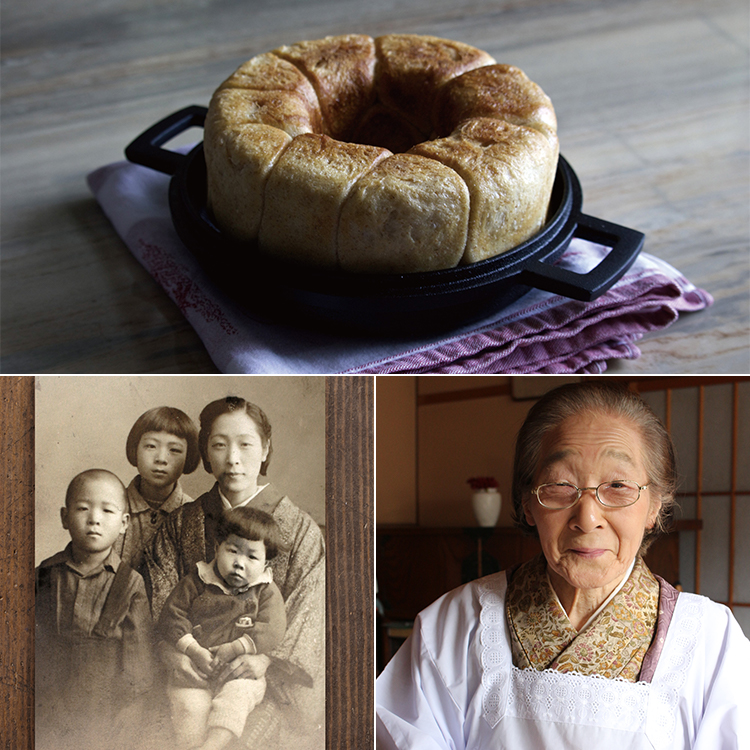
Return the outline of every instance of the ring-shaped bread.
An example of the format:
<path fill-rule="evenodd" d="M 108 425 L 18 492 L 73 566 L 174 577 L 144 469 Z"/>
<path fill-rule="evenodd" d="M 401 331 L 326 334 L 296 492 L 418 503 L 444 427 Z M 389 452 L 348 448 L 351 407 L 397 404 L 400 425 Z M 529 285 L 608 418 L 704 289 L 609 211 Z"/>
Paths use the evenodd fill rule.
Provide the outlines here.
<path fill-rule="evenodd" d="M 204 144 L 208 181 L 208 204 L 221 231 L 272 256 L 299 263 L 356 272 L 405 273 L 443 269 L 492 257 L 520 244 L 541 229 L 546 218 L 558 157 L 555 113 L 548 96 L 518 68 L 497 64 L 488 54 L 466 44 L 427 36 L 393 34 L 375 38 L 363 35 L 342 35 L 282 47 L 249 60 L 219 86 L 212 98 L 206 118 Z"/>

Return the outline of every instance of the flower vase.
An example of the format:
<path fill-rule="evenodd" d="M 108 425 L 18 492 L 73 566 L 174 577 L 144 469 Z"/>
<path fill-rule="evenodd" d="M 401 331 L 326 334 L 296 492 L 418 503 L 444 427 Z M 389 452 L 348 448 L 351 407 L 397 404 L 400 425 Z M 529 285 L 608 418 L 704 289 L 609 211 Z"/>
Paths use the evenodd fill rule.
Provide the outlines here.
<path fill-rule="evenodd" d="M 499 517 L 501 506 L 501 494 L 497 489 L 484 489 L 474 490 L 472 497 L 472 502 L 473 510 L 479 526 L 484 527 L 494 527 Z"/>

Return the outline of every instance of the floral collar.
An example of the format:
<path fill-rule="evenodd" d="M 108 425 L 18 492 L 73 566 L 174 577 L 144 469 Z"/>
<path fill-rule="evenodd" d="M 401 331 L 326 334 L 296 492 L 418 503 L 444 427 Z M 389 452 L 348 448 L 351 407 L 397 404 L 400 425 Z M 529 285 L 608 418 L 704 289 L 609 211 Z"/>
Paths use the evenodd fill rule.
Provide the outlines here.
<path fill-rule="evenodd" d="M 660 591 L 659 584 L 640 557 L 636 561 L 631 574 L 619 590 L 586 628 L 579 633 L 572 625 L 549 583 L 545 558 L 540 555 L 522 566 L 515 572 L 508 586 L 506 606 L 514 665 L 522 669 L 548 669 L 636 681 L 656 628 Z"/>

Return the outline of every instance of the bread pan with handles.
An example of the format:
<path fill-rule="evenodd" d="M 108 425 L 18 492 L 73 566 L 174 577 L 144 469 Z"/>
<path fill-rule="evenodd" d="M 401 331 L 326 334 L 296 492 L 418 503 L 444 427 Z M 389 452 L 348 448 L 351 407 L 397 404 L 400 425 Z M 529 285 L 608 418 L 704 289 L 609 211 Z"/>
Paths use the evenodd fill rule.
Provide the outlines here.
<path fill-rule="evenodd" d="M 403 336 L 446 332 L 478 321 L 501 310 L 533 288 L 583 301 L 592 301 L 608 290 L 631 266 L 644 244 L 643 233 L 581 213 L 582 189 L 574 170 L 560 155 L 547 223 L 535 236 L 503 254 L 476 263 L 443 270 L 408 274 L 364 274 L 311 268 L 266 257 L 251 244 L 239 243 L 221 233 L 206 206 L 206 169 L 202 142 L 185 154 L 162 147 L 191 127 L 203 127 L 207 108 L 195 105 L 173 113 L 141 134 L 125 150 L 127 160 L 170 175 L 169 198 L 171 216 L 178 235 L 214 283 L 255 318 L 378 335 Z M 582 275 L 555 265 L 574 236 L 613 248 L 598 265 Z"/>

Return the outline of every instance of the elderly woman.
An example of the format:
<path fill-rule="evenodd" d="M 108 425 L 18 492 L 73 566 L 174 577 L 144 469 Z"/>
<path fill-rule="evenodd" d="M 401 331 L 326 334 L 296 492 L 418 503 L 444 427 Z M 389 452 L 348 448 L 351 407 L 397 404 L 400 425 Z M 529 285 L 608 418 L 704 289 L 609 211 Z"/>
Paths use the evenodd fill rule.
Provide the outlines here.
<path fill-rule="evenodd" d="M 273 577 L 285 601 L 287 629 L 281 644 L 270 654 L 245 654 L 234 659 L 219 678 L 266 677 L 267 689 L 265 700 L 250 714 L 242 739 L 242 746 L 271 748 L 322 747 L 325 657 L 324 650 L 325 553 L 322 532 L 313 519 L 264 478 L 272 453 L 271 424 L 261 408 L 239 397 L 230 397 L 209 403 L 201 412 L 198 444 L 204 467 L 217 480 L 212 489 L 191 503 L 182 506 L 168 516 L 147 552 L 144 573 L 156 619 L 174 585 L 201 561 L 214 559 L 217 525 L 222 509 L 247 505 L 264 510 L 274 517 L 281 532 L 282 548 L 271 563 Z M 206 679 L 195 670 L 189 657 L 167 649 L 161 650 L 174 679 L 188 685 L 206 685 Z"/>
<path fill-rule="evenodd" d="M 564 386 L 549 393 L 532 408 L 517 439 L 513 481 L 514 517 L 522 527 L 537 534 L 544 554 L 518 567 L 472 582 L 443 596 L 418 616 L 412 635 L 377 680 L 377 747 L 416 750 L 506 748 L 517 750 L 549 748 L 701 748 L 710 750 L 749 747 L 750 645 L 728 608 L 700 596 L 680 592 L 650 572 L 641 557 L 674 504 L 675 466 L 672 442 L 661 422 L 636 394 L 611 385 L 593 383 Z"/>

